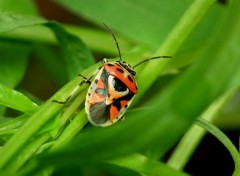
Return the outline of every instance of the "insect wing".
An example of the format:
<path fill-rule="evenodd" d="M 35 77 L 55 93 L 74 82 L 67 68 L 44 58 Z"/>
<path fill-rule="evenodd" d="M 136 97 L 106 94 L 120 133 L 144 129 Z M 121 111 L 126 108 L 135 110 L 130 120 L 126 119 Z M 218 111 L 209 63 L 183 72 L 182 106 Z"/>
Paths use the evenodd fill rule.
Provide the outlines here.
<path fill-rule="evenodd" d="M 108 81 L 108 74 L 105 70 L 103 66 L 99 71 L 95 78 L 91 84 L 88 90 L 85 103 L 85 110 L 88 116 L 88 119 L 93 125 L 98 126 L 105 126 L 105 124 L 108 120 L 109 122 L 109 112 L 110 106 L 106 105 L 106 101 L 105 101 L 108 94 L 108 85 L 107 87 Z"/>
<path fill-rule="evenodd" d="M 115 78 L 111 75 L 109 73 L 104 67 L 102 67 L 94 80 L 90 85 L 86 99 L 85 105 L 85 109 L 88 116 L 89 121 L 94 125 L 97 126 L 107 126 L 112 124 L 119 120 L 123 115 L 131 102 L 135 94 L 129 91 L 126 86 L 122 82 L 118 82 L 116 78 Z M 119 88 L 124 87 L 128 90 L 123 92 L 119 92 Z"/>

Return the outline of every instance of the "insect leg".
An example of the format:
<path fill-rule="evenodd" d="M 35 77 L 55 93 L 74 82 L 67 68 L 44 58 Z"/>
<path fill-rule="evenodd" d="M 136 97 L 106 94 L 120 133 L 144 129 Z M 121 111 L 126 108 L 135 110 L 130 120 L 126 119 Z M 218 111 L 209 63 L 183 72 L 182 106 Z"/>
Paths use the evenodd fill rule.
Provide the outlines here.
<path fill-rule="evenodd" d="M 59 104 L 67 104 L 71 98 L 72 96 L 73 98 L 73 96 L 84 83 L 86 83 L 90 85 L 91 84 L 91 80 L 98 72 L 101 68 L 101 67 L 95 71 L 89 78 L 87 78 L 84 76 L 80 74 L 78 76 L 82 77 L 83 79 L 75 89 L 73 89 L 73 90 L 70 94 L 65 101 L 61 101 L 55 100 L 51 101 Z"/>
<path fill-rule="evenodd" d="M 72 96 L 70 95 L 71 96 L 67 97 L 68 98 L 64 101 L 52 100 L 52 102 L 60 104 L 67 104 L 67 103 Z"/>
<path fill-rule="evenodd" d="M 79 74 L 77 75 L 83 78 L 83 80 L 79 83 L 79 87 L 85 83 L 89 84 L 90 86 L 91 82 L 90 79 L 91 81 L 91 79 L 94 75 L 94 74 L 88 78 L 87 78 L 81 74 Z"/>

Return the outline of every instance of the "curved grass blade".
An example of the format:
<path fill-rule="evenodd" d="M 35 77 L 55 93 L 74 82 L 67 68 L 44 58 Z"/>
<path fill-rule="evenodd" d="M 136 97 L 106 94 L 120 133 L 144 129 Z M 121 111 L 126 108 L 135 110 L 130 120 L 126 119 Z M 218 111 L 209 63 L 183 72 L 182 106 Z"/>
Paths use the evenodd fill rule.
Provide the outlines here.
<path fill-rule="evenodd" d="M 13 109 L 18 110 L 22 112 L 27 114 L 31 114 L 37 110 L 38 109 L 38 105 L 33 102 L 25 96 L 19 92 L 18 92 L 15 90 L 11 89 L 7 87 L 2 84 L 0 84 L 0 105 L 2 105 Z"/>

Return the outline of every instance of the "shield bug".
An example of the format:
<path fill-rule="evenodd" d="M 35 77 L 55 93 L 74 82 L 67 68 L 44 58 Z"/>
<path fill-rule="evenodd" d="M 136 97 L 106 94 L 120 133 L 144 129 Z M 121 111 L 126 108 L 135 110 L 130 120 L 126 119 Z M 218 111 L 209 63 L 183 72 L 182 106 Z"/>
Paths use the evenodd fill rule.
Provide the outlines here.
<path fill-rule="evenodd" d="M 89 120 L 93 125 L 98 126 L 103 126 L 103 127 L 111 125 L 121 119 L 134 98 L 138 91 L 137 84 L 135 78 L 136 73 L 134 70 L 134 68 L 147 61 L 155 59 L 164 58 L 172 58 L 169 56 L 159 56 L 146 59 L 138 63 L 132 67 L 129 64 L 122 60 L 120 49 L 116 38 L 114 34 L 107 25 L 104 24 L 108 30 L 111 34 L 114 40 L 117 47 L 119 57 L 119 61 L 113 62 L 108 62 L 107 59 L 103 59 L 103 64 L 96 73 L 88 79 L 85 78 L 85 81 L 90 82 L 90 79 L 95 76 L 94 80 L 91 83 L 86 96 L 85 106 L 85 110 L 87 114 Z"/>

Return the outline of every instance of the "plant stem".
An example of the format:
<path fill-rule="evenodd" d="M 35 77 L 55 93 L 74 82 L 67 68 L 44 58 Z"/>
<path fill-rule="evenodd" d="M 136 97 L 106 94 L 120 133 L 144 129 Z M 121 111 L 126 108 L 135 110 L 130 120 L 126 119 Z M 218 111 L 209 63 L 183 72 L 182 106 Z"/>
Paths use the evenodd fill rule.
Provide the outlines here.
<path fill-rule="evenodd" d="M 207 131 L 197 126 L 192 126 L 184 136 L 181 140 L 177 147 L 175 149 L 173 153 L 168 161 L 168 165 L 177 170 L 182 170 L 188 162 L 191 155 L 202 139 L 206 132 Z M 216 118 L 218 113 L 222 108 L 234 94 L 235 92 L 236 94 L 237 89 L 235 89 L 228 92 L 223 95 L 216 101 L 203 113 L 202 117 L 210 122 L 213 122 Z"/>
<path fill-rule="evenodd" d="M 83 127 L 88 121 L 87 117 L 86 119 L 86 115 L 84 111 L 85 110 L 81 110 L 76 116 L 66 128 L 58 139 L 54 144 L 50 150 L 51 151 L 53 151 L 57 149 L 61 146 L 68 143 Z"/>
<path fill-rule="evenodd" d="M 205 120 L 206 119 L 199 118 L 198 120 L 197 118 L 196 124 L 200 126 L 205 129 L 213 135 L 227 148 L 231 155 L 234 161 L 235 166 L 235 170 L 233 174 L 233 176 L 239 176 L 240 172 L 240 155 L 238 151 L 233 144 L 224 133 L 223 133 L 217 128 L 212 125 Z"/>
<path fill-rule="evenodd" d="M 73 119 L 70 123 L 64 130 L 57 140 L 54 143 L 50 149 L 49 152 L 53 152 L 57 150 L 62 146 L 65 144 L 66 144 L 79 132 L 88 121 L 88 120 L 84 111 L 85 110 L 81 110 Z M 47 168 L 43 171 L 46 176 L 51 174 L 53 172 L 54 168 L 54 166 L 49 166 L 51 167 Z M 23 169 L 25 170 L 29 170 L 33 169 L 38 166 L 37 165 L 36 162 L 32 162 L 34 163 L 31 165 L 25 166 L 27 167 Z M 75 106 L 73 105 L 80 102 L 78 101 L 81 101 L 83 96 L 81 95 L 86 95 L 83 93 L 76 98 L 71 106 L 72 109 L 72 105 Z M 68 112 L 64 112 L 67 114 L 68 114 Z"/>
<path fill-rule="evenodd" d="M 216 1 L 217 0 L 195 0 L 191 5 L 186 11 L 177 24 L 169 34 L 166 39 L 162 46 L 158 49 L 154 55 L 155 56 L 168 55 L 173 56 L 178 50 L 181 46 L 186 40 L 194 29 L 199 23 L 206 13 L 212 6 Z M 143 96 L 143 95 L 158 77 L 165 67 L 170 60 L 171 59 L 162 59 L 162 60 L 151 62 L 146 63 L 147 65 L 139 72 L 138 79 L 140 80 L 144 80 L 144 86 L 143 84 L 139 85 L 141 92 L 139 92 L 139 95 L 134 99 L 137 99 Z M 154 73 L 153 75 L 153 71 L 154 69 Z M 158 62 L 158 64 L 155 63 Z"/>
<path fill-rule="evenodd" d="M 38 133 L 38 132 L 48 121 L 53 120 L 53 118 L 59 110 L 60 111 L 63 107 L 63 106 L 52 102 L 52 98 L 40 107 L 38 111 L 35 112 L 18 132 L 11 138 L 1 150 L 0 153 L 0 170 L 4 170 L 8 163 L 13 157 L 17 157 L 17 153 L 32 137 Z M 53 95 L 53 99 L 62 100 L 62 99 L 66 99 L 72 91 L 78 84 L 80 82 L 78 77 L 68 84 L 54 96 Z"/>
<path fill-rule="evenodd" d="M 37 138 L 26 146 L 25 145 L 24 150 L 21 151 L 19 155 L 18 153 L 18 158 L 21 158 L 19 159 L 14 159 L 9 165 L 8 163 L 7 169 L 4 170 L 4 174 L 7 175 L 14 175 L 17 171 L 20 168 L 25 164 L 28 159 L 34 155 L 40 146 L 44 144 L 47 140 L 51 139 L 51 137 L 49 133 L 46 133 Z"/>
<path fill-rule="evenodd" d="M 51 152 L 58 150 L 61 146 L 63 146 L 69 142 L 83 127 L 88 121 L 88 120 L 84 111 L 82 109 L 76 116 L 66 128 L 58 139 L 51 148 L 50 151 Z M 47 175 L 51 175 L 54 169 L 54 166 L 48 168 L 43 172 Z"/>
<path fill-rule="evenodd" d="M 215 0 L 195 0 L 192 4 L 187 10 L 174 28 L 165 41 L 161 47 L 156 51 L 155 55 L 160 55 L 165 54 L 174 55 L 177 51 L 182 45 L 202 19 L 210 8 L 217 1 Z"/>
<path fill-rule="evenodd" d="M 61 108 L 56 106 L 51 108 L 47 108 L 48 105 L 45 105 L 45 106 L 35 113 L 25 124 L 19 131 L 19 132 L 14 135 L 6 144 L 2 149 L 0 152 L 1 159 L 0 162 L 0 170 L 7 166 L 8 163 L 11 159 L 18 151 L 22 147 L 30 140 L 33 135 L 37 133 L 40 128 Z"/>

